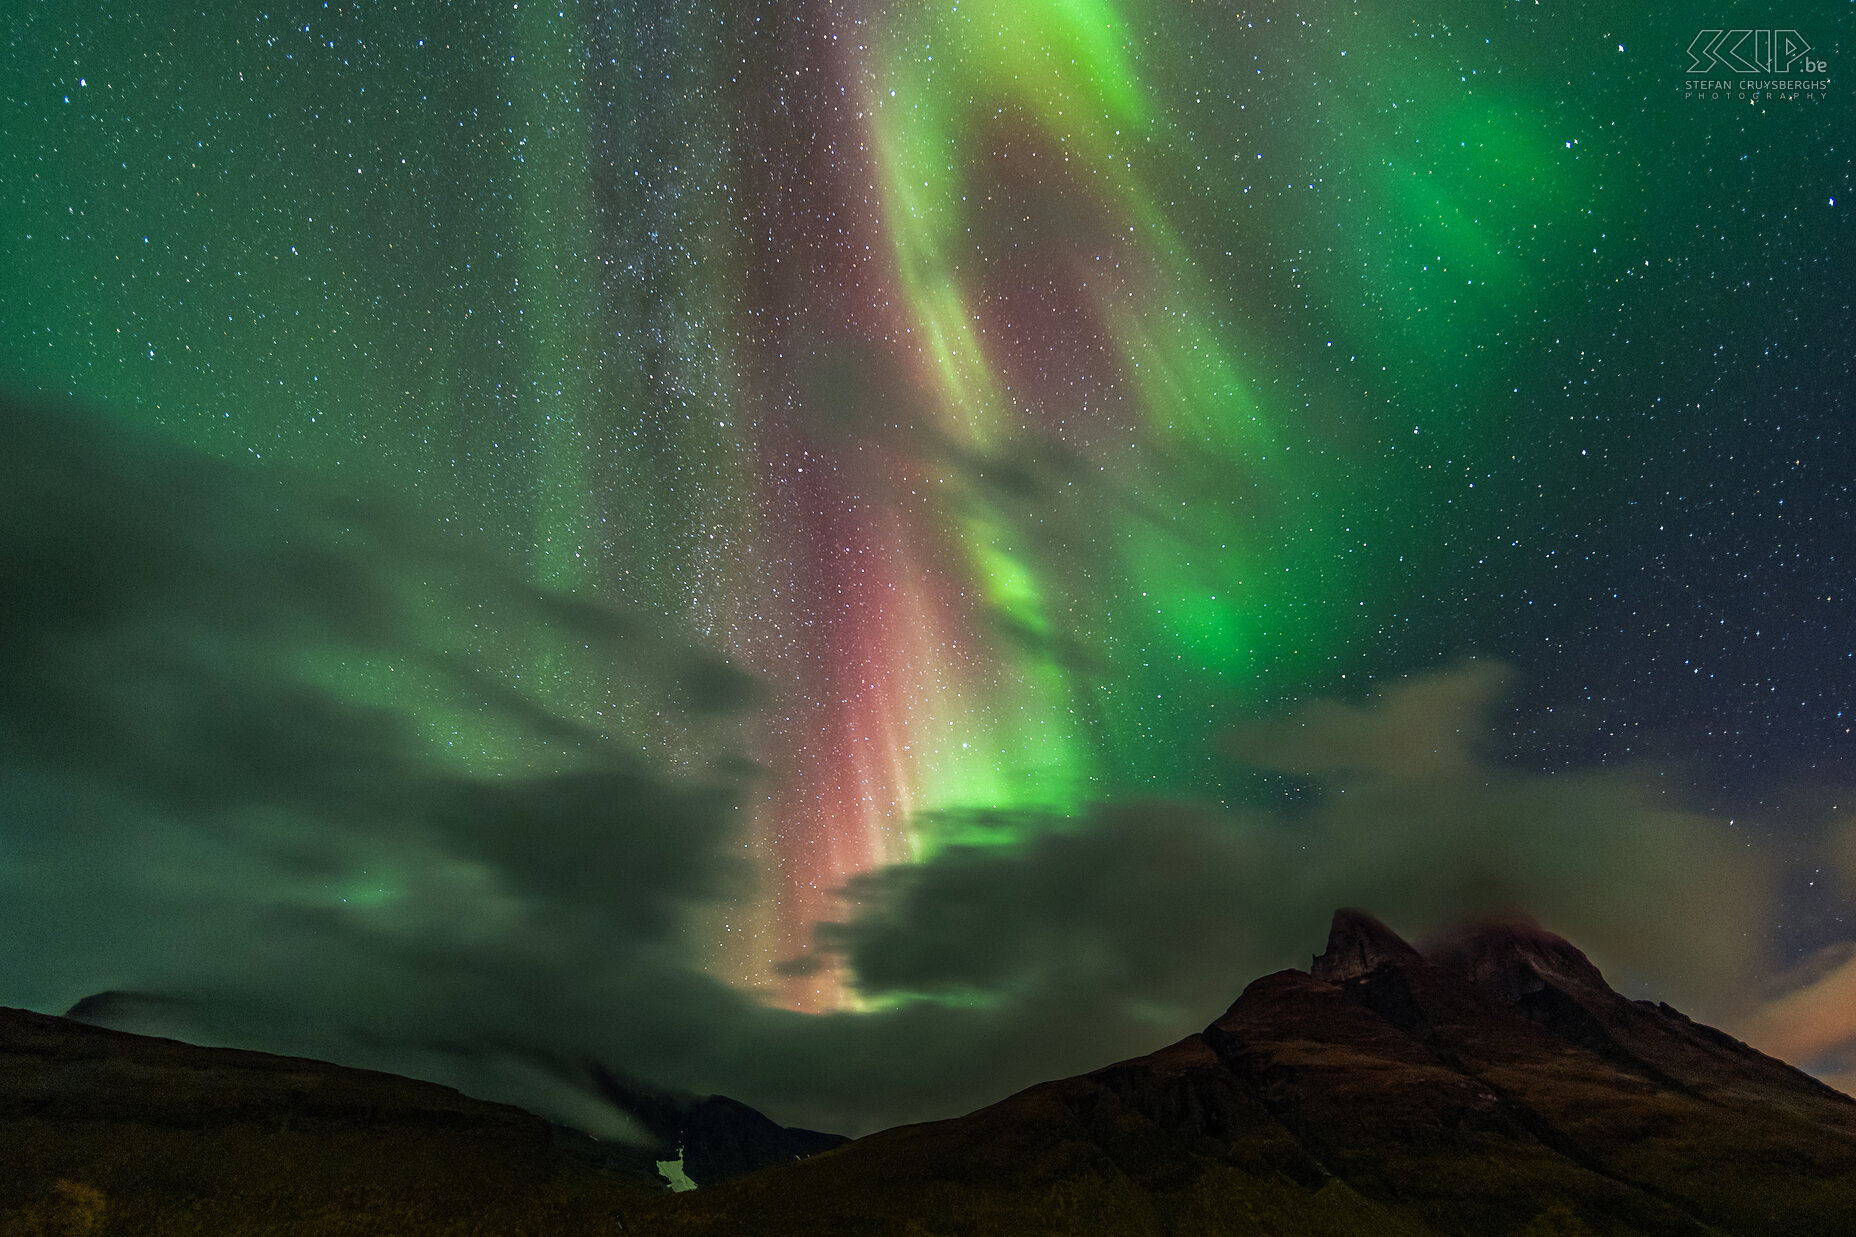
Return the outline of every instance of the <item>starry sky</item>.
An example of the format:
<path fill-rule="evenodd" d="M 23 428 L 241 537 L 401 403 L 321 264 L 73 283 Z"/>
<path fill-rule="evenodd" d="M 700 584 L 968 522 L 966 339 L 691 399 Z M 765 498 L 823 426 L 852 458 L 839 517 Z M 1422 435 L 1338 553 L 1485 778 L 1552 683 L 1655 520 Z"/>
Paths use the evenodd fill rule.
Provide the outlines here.
<path fill-rule="evenodd" d="M 423 1071 L 593 1122 L 559 1060 L 592 1045 L 672 1084 L 723 1089 L 798 1119 L 863 1129 L 1149 1046 L 1201 1023 L 1262 968 L 1295 963 L 1339 900 L 1420 932 L 1461 914 L 1525 910 L 1587 945 L 1632 992 L 1670 994 L 1834 1078 L 1856 1063 L 1854 992 L 1856 633 L 1850 195 L 1855 109 L 1840 72 L 1849 5 L 1225 5 L 1176 0 L 222 5 L 184 11 L 49 0 L 0 16 L 0 370 L 8 403 L 5 757 L 1 916 L 36 947 L 0 973 L 0 1001 L 54 1010 L 114 989 L 125 1023 Z M 1701 30 L 1784 25 L 1810 46 L 1780 73 L 1691 67 Z M 1050 1022 L 1088 1009 L 1099 1029 L 1053 1046 Z"/>

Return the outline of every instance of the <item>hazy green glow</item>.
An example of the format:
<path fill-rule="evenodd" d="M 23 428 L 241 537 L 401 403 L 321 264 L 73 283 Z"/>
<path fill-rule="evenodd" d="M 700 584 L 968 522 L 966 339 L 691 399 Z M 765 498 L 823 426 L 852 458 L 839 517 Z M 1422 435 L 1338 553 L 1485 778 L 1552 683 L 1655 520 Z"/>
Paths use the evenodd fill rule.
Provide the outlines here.
<path fill-rule="evenodd" d="M 1257 13 L 1105 0 L 968 0 L 841 13 L 861 34 L 785 78 L 753 58 L 803 54 L 716 11 L 546 6 L 172 11 L 33 5 L 5 54 L 11 100 L 0 116 L 0 350 L 17 385 L 101 403 L 225 459 L 327 478 L 337 490 L 391 492 L 452 547 L 485 547 L 578 602 L 631 604 L 758 673 L 755 750 L 786 797 L 751 842 L 796 887 L 815 888 L 910 847 L 908 815 L 923 814 L 917 853 L 957 839 L 1009 840 L 1012 808 L 1063 812 L 1123 794 L 1222 792 L 1232 779 L 1212 740 L 1224 718 L 1262 700 L 1333 684 L 1362 648 L 1398 648 L 1403 622 L 1439 604 L 1434 580 L 1477 551 L 1464 538 L 1506 461 L 1546 450 L 1547 429 L 1507 410 L 1606 241 L 1620 183 L 1643 195 L 1656 187 L 1528 57 L 1533 17 L 1451 4 L 1419 13 Z M 401 582 L 420 654 L 309 649 L 310 680 L 400 715 L 464 768 L 498 774 L 569 755 L 485 721 L 491 696 L 590 725 L 655 758 L 678 760 L 684 716 L 622 655 L 486 604 L 471 580 L 419 570 Z M 802 353 L 878 345 L 906 373 L 828 427 L 806 419 Z M 761 120 L 779 92 L 814 92 L 837 131 L 793 134 Z M 846 197 L 829 223 L 800 204 L 828 144 Z M 868 289 L 827 285 L 867 259 Z"/>
<path fill-rule="evenodd" d="M 592 579 L 588 540 L 590 471 L 582 420 L 597 401 L 587 362 L 597 354 L 597 297 L 593 282 L 598 241 L 588 156 L 590 134 L 578 60 L 582 56 L 577 3 L 520 8 L 519 43 L 526 52 L 509 73 L 516 114 L 527 135 L 518 161 L 523 272 L 518 312 L 530 321 L 522 367 L 531 387 L 540 453 L 538 480 L 545 493 L 536 504 L 542 516 L 535 538 L 539 582 L 572 591 Z"/>

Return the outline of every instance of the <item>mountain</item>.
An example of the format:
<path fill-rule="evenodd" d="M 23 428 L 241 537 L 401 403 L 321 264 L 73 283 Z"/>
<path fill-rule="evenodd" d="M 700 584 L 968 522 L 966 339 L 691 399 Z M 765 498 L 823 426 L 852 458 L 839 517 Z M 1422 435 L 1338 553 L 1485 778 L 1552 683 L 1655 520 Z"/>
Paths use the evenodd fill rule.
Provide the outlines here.
<path fill-rule="evenodd" d="M 600 1065 L 592 1069 L 592 1079 L 604 1098 L 633 1117 L 655 1140 L 658 1160 L 680 1159 L 685 1176 L 699 1187 L 730 1181 L 771 1165 L 798 1160 L 847 1142 L 845 1136 L 793 1127 L 782 1127 L 752 1107 L 723 1095 L 695 1096 L 669 1092 L 622 1076 Z"/>
<path fill-rule="evenodd" d="M 680 1237 L 940 1237 L 1236 1237 L 1602 1237 L 1709 1235 L 1832 1237 L 1856 1232 L 1856 1101 L 1668 1007 L 1620 997 L 1579 949 L 1533 925 L 1478 926 L 1419 952 L 1367 914 L 1342 910 L 1311 969 L 1261 977 L 1211 1026 L 1153 1054 L 1032 1088 L 959 1119 L 892 1129 L 788 1163 L 830 1136 L 784 1129 L 734 1101 L 673 1096 L 598 1070 L 599 1085 L 661 1140 L 678 1139 L 700 1190 L 670 1195 L 650 1164 L 660 1150 L 608 1145 L 433 1084 L 294 1058 L 193 1046 L 16 1010 L 0 1010 L 0 1237 L 61 1233 L 662 1234 Z M 760 1158 L 775 1166 L 712 1186 Z"/>
<path fill-rule="evenodd" d="M 250 1051 L 207 1048 L 17 1009 L 0 1010 L 0 1237 L 61 1233 L 607 1232 L 665 1189 L 655 1148 L 603 1143 L 510 1106 L 474 1100 L 450 1088 L 384 1073 Z"/>
<path fill-rule="evenodd" d="M 578 1141 L 579 1135 L 557 1129 L 557 1140 L 575 1140 L 575 1145 L 598 1147 L 601 1163 L 622 1161 L 626 1171 L 662 1186 L 658 1163 L 677 1161 L 685 1177 L 699 1186 L 724 1182 L 768 1166 L 799 1159 L 847 1141 L 840 1135 L 780 1126 L 752 1107 L 726 1096 L 702 1096 L 666 1090 L 598 1063 L 572 1060 L 537 1050 L 524 1057 L 555 1077 L 576 1082 L 599 1095 L 633 1121 L 643 1137 L 633 1146 Z M 194 1024 L 187 1001 L 145 992 L 109 990 L 84 997 L 66 1011 L 65 1018 L 114 1030 L 183 1037 Z M 505 1046 L 512 1056 L 521 1056 L 521 1049 Z"/>
<path fill-rule="evenodd" d="M 660 1223 L 683 1234 L 934 1234 L 1382 1234 L 1418 1237 L 1856 1233 L 1856 1101 L 1666 1006 L 1624 999 L 1570 943 L 1528 924 L 1468 929 L 1422 954 L 1365 913 L 1340 911 L 1312 968 L 1261 977 L 1210 1027 L 1156 1053 L 1022 1092 L 965 1118 L 888 1130 L 798 1163 L 663 1203 Z"/>

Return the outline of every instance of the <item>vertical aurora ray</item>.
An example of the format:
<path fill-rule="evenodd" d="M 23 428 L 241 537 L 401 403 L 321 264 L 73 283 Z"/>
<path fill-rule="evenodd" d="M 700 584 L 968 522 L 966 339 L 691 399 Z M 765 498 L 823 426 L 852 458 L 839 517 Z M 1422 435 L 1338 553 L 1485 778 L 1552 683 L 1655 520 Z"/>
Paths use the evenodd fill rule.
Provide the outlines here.
<path fill-rule="evenodd" d="M 744 744 L 766 771 L 743 829 L 762 887 L 713 923 L 718 970 L 799 1006 L 826 1007 L 842 996 L 833 975 L 779 976 L 855 874 L 959 842 L 1011 843 L 1016 812 L 1071 814 L 1092 801 L 1152 792 L 1224 795 L 1228 776 L 1208 738 L 1230 712 L 1335 674 L 1337 656 L 1392 637 L 1452 545 L 1429 525 L 1467 461 L 1529 451 L 1533 430 L 1493 415 L 1508 384 L 1501 340 L 1552 310 L 1572 270 L 1603 243 L 1588 202 L 1625 169 L 1578 162 L 1553 96 L 1502 43 L 1413 39 L 1412 18 L 1204 16 L 1191 6 L 1102 0 L 961 0 L 960 4 L 532 5 L 408 14 L 315 2 L 257 15 L 226 9 L 154 19 L 80 4 L 35 6 L 10 49 L 0 261 L 19 277 L 0 306 L 7 371 L 21 386 L 98 401 L 213 454 L 387 488 L 427 513 L 443 538 L 468 528 L 576 605 L 635 607 L 727 655 L 761 682 Z M 445 656 L 542 711 L 594 722 L 655 759 L 679 766 L 700 746 L 653 708 L 628 704 L 612 658 L 473 611 L 467 579 L 438 579 L 412 606 Z M 407 716 L 453 759 L 489 777 L 548 758 L 545 743 L 486 731 L 438 674 L 338 654 L 305 665 L 314 680 Z"/>
<path fill-rule="evenodd" d="M 520 132 L 517 166 L 520 274 L 515 290 L 517 315 L 525 320 L 519 369 L 527 378 L 527 419 L 537 427 L 539 492 L 534 505 L 541 517 L 534 534 L 538 582 L 573 593 L 590 575 L 589 469 L 581 421 L 595 405 L 595 390 L 586 366 L 599 347 L 595 279 L 597 247 L 584 74 L 585 45 L 577 3 L 518 6 L 516 39 L 523 52 L 511 60 L 507 90 Z"/>
<path fill-rule="evenodd" d="M 1232 570 L 1246 546 L 1210 548 L 1202 531 L 1229 518 L 1235 495 L 1208 492 L 1185 525 L 1168 509 L 1181 491 L 1181 465 L 1258 485 L 1273 437 L 1237 355 L 1236 332 L 1212 330 L 1218 315 L 1185 241 L 1157 198 L 1156 152 L 1169 136 L 1137 72 L 1130 26 L 1111 4 L 998 2 L 891 16 L 867 106 L 904 319 L 897 334 L 916 338 L 934 392 L 934 427 L 954 458 L 972 466 L 954 473 L 956 549 L 997 631 L 1013 633 L 990 650 L 1016 672 L 1022 694 L 1012 723 L 1029 742 L 989 746 L 988 794 L 975 794 L 957 759 L 923 771 L 930 810 L 1075 806 L 1100 768 L 1138 782 L 1135 729 L 1080 720 L 1116 714 L 1119 685 L 1148 683 L 1155 643 L 1201 649 L 1227 673 L 1248 659 L 1243 611 L 1256 591 Z M 987 482 L 990 471 L 1043 487 L 1022 462 L 1054 449 L 1086 473 L 1085 502 L 1064 513 L 1089 544 L 1059 545 L 1044 526 L 1047 513 Z M 1039 759 L 1071 776 L 1066 792 L 1042 798 L 1013 791 Z"/>

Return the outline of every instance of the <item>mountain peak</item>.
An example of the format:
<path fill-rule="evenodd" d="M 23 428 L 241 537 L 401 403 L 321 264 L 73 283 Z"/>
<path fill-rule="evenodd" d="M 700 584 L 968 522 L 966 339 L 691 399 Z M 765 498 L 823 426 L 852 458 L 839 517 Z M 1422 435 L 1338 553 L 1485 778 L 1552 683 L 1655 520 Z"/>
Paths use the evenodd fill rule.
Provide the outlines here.
<path fill-rule="evenodd" d="M 1429 953 L 1430 960 L 1441 969 L 1468 984 L 1482 999 L 1509 1006 L 1546 986 L 1591 993 L 1611 991 L 1601 972 L 1580 949 L 1529 920 L 1480 924 L 1451 934 Z"/>
<path fill-rule="evenodd" d="M 1334 913 L 1326 947 L 1323 953 L 1313 959 L 1309 973 L 1315 978 L 1329 983 L 1340 984 L 1387 967 L 1402 967 L 1423 962 L 1416 950 L 1375 917 L 1356 908 L 1342 908 Z"/>

